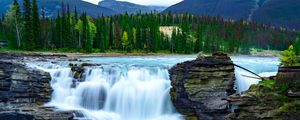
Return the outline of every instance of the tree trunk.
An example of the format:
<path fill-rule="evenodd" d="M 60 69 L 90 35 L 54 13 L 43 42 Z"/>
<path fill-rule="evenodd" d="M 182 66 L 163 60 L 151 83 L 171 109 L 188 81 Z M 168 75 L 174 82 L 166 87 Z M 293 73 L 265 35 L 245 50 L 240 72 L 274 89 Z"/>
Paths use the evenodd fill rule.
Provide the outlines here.
<path fill-rule="evenodd" d="M 79 43 L 78 41 L 79 46 L 77 47 L 82 48 L 81 43 L 81 36 L 79 34 Z"/>
<path fill-rule="evenodd" d="M 20 33 L 18 24 L 17 21 L 15 25 L 17 36 L 17 48 L 20 48 L 21 46 Z"/>

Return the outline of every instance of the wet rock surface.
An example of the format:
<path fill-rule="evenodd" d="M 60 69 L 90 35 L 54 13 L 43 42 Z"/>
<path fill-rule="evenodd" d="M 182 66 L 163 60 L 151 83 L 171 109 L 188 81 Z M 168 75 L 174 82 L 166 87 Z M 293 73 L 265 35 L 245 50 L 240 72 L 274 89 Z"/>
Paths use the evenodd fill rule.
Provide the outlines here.
<path fill-rule="evenodd" d="M 55 109 L 53 108 L 47 108 L 39 107 L 35 105 L 36 106 L 25 106 L 12 109 L 7 109 L 4 111 L 0 111 L 0 118 L 4 120 L 73 120 L 75 111 L 55 111 Z"/>
<path fill-rule="evenodd" d="M 7 120 L 68 120 L 73 119 L 73 111 L 60 112 L 55 110 L 55 108 L 48 108 L 40 107 L 51 100 L 52 89 L 50 85 L 51 78 L 49 73 L 40 70 L 27 67 L 24 62 L 32 60 L 47 60 L 47 59 L 56 57 L 58 56 L 44 56 L 36 54 L 29 58 L 23 54 L 5 54 L 1 53 L 0 66 L 0 119 Z"/>
<path fill-rule="evenodd" d="M 27 68 L 24 64 L 20 63 L 4 61 L 0 61 L 0 97 L 1 95 L 0 102 L 1 102 L 9 104 L 21 104 L 36 103 L 41 104 L 49 101 L 51 96 L 52 91 L 51 89 L 50 82 L 51 78 L 49 74 L 49 73 L 29 68 Z"/>
<path fill-rule="evenodd" d="M 233 63 L 229 57 L 225 54 L 221 53 L 216 53 L 211 56 L 206 57 L 204 56 L 200 56 L 195 60 L 182 63 L 178 64 L 169 70 L 172 87 L 170 94 L 174 105 L 177 111 L 182 114 L 188 119 L 196 120 L 199 119 L 203 119 L 207 120 L 211 119 L 225 119 L 225 117 L 229 112 L 228 106 L 229 104 L 226 99 L 226 97 L 236 92 L 233 90 L 235 77 L 234 76 L 234 67 Z"/>

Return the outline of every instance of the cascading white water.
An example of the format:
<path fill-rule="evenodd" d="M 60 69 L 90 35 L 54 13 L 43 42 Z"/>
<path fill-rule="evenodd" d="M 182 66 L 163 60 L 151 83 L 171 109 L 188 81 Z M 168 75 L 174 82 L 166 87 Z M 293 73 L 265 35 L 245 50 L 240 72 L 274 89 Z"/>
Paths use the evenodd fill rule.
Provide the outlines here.
<path fill-rule="evenodd" d="M 51 85 L 54 90 L 51 101 L 46 106 L 54 106 L 62 110 L 79 110 L 87 119 L 100 120 L 178 120 L 183 119 L 181 115 L 177 114 L 174 109 L 170 100 L 169 91 L 170 87 L 169 75 L 167 70 L 169 68 L 177 63 L 194 59 L 194 56 L 190 57 L 151 57 L 147 57 L 143 57 L 97 58 L 81 58 L 84 60 L 89 60 L 95 63 L 102 63 L 103 65 L 96 67 L 89 67 L 85 68 L 85 73 L 81 82 L 74 81 L 71 68 L 65 66 L 63 62 L 61 66 L 47 63 L 37 64 L 39 63 L 28 64 L 29 66 L 49 72 L 52 78 Z M 258 74 L 265 76 L 276 74 L 279 63 L 277 58 L 272 57 L 268 58 L 252 57 L 244 57 L 232 57 L 234 63 L 244 67 Z M 250 85 L 258 83 L 259 80 L 250 78 L 245 76 L 254 76 L 240 69 L 236 68 L 235 72 L 237 80 L 236 79 L 236 84 L 238 92 L 242 92 L 248 89 Z"/>
<path fill-rule="evenodd" d="M 94 67 L 86 68 L 84 74 L 83 82 L 78 82 L 76 87 L 72 87 L 74 83 L 73 78 L 73 74 L 70 68 L 61 68 L 49 69 L 41 68 L 50 73 L 52 78 L 51 85 L 54 91 L 52 97 L 51 102 L 46 105 L 50 106 L 54 106 L 62 110 L 81 110 L 85 116 L 90 119 L 107 120 L 167 120 L 165 119 L 174 120 L 179 120 L 183 118 L 180 115 L 176 113 L 171 103 L 169 95 L 170 83 L 167 69 L 163 67 L 151 67 L 117 64 L 111 65 L 103 65 L 100 67 Z"/>

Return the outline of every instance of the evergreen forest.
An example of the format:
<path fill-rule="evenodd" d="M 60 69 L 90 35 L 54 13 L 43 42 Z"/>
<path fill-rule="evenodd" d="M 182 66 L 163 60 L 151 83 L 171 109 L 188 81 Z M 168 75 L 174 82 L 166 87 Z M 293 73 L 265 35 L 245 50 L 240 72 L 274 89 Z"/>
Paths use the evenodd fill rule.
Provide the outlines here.
<path fill-rule="evenodd" d="M 158 53 L 169 53 L 188 54 L 201 52 L 210 53 L 220 51 L 231 53 L 240 53 L 245 54 L 249 53 L 250 49 L 283 50 L 287 49 L 292 44 L 299 44 L 296 31 L 284 28 L 274 27 L 270 25 L 253 23 L 243 20 L 236 21 L 219 17 L 201 16 L 196 16 L 188 14 L 159 14 L 155 13 L 141 14 L 123 14 L 111 16 L 106 16 L 100 15 L 96 18 L 91 17 L 84 13 L 79 15 L 75 7 L 75 12 L 71 12 L 68 4 L 62 3 L 62 7 L 55 18 L 45 17 L 45 10 L 37 5 L 36 0 L 25 0 L 22 6 L 15 0 L 9 11 L 0 19 L 0 40 L 5 40 L 8 44 L 8 48 L 14 50 L 37 51 L 41 50 L 48 51 L 52 51 L 59 50 L 64 51 L 85 52 L 89 53 L 96 52 L 111 52 L 113 51 L 131 53 L 132 52 Z M 295 49 L 299 49 L 296 45 Z"/>

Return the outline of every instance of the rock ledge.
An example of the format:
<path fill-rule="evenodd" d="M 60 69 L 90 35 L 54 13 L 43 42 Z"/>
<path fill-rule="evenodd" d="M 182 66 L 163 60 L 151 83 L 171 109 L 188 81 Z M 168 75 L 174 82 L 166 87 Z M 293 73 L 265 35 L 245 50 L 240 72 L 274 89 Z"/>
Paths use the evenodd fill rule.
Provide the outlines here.
<path fill-rule="evenodd" d="M 216 53 L 211 56 L 206 57 L 204 56 L 199 56 L 196 60 L 180 63 L 175 66 L 169 70 L 172 88 L 170 92 L 172 101 L 174 105 L 178 112 L 184 115 L 187 119 L 191 119 L 195 120 L 200 119 L 207 119 L 205 120 L 214 119 L 225 119 L 225 117 L 229 112 L 228 107 L 229 105 L 226 99 L 230 95 L 236 92 L 233 90 L 235 77 L 234 74 L 234 67 L 233 63 L 230 58 L 226 54 L 222 53 Z"/>

